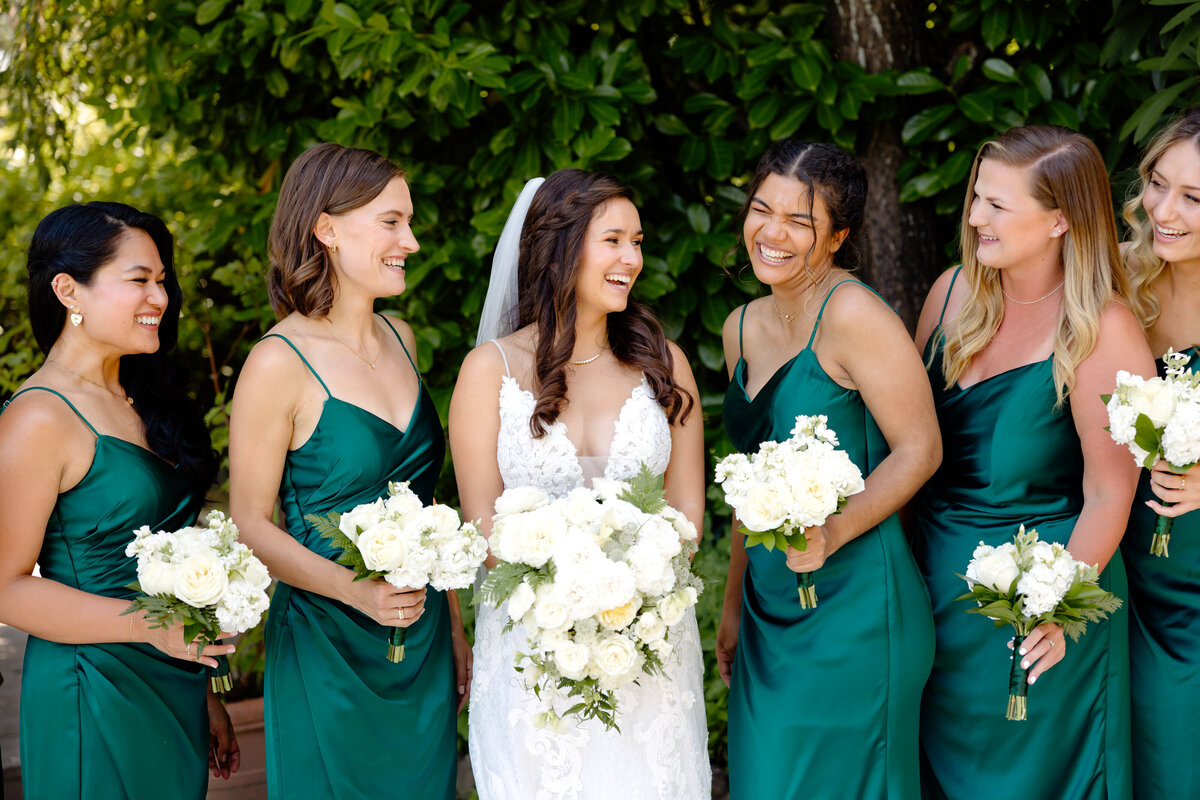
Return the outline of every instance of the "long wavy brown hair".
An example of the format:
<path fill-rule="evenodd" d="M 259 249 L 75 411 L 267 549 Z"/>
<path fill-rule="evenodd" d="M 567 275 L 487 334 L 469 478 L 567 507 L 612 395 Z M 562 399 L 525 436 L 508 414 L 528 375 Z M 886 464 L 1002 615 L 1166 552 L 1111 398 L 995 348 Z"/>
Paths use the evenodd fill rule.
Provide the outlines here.
<path fill-rule="evenodd" d="M 336 291 L 336 279 L 330 254 L 316 236 L 314 230 L 321 213 L 342 214 L 365 205 L 379 195 L 392 179 L 406 177 L 403 169 L 376 152 L 324 142 L 310 148 L 300 155 L 289 169 L 283 181 L 268 240 L 269 259 L 268 288 L 272 308 L 279 319 L 296 310 L 305 316 L 324 316 L 332 306 Z"/>
<path fill-rule="evenodd" d="M 1138 168 L 1139 181 L 1135 188 L 1135 193 L 1123 206 L 1123 217 L 1130 229 L 1131 239 L 1125 254 L 1125 264 L 1130 283 L 1130 304 L 1144 331 L 1153 327 L 1161 312 L 1161 305 L 1153 290 L 1153 283 L 1168 265 L 1153 252 L 1153 226 L 1142 208 L 1142 202 L 1153 172 L 1164 153 L 1177 143 L 1190 141 L 1196 150 L 1196 155 L 1200 158 L 1200 105 L 1188 110 L 1158 133 L 1147 147 Z"/>
<path fill-rule="evenodd" d="M 529 423 L 533 437 L 542 437 L 568 403 L 566 368 L 575 346 L 576 288 L 584 240 L 590 222 L 608 202 L 621 197 L 633 202 L 632 192 L 613 177 L 566 168 L 550 175 L 536 192 L 522 227 L 518 260 L 519 326 L 536 325 L 538 333 L 535 349 L 535 407 Z M 642 371 L 657 402 L 664 408 L 671 424 L 684 421 L 693 409 L 694 399 L 673 378 L 673 359 L 660 323 L 647 307 L 630 298 L 625 311 L 607 314 L 608 345 L 619 362 Z"/>

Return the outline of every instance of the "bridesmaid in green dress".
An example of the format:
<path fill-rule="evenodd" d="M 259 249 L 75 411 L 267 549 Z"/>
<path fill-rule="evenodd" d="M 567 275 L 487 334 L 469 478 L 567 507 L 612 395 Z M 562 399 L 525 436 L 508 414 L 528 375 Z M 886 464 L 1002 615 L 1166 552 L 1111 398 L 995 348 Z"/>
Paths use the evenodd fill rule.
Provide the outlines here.
<path fill-rule="evenodd" d="M 471 663 L 455 594 L 429 589 L 402 591 L 379 579 L 355 581 L 353 571 L 334 562 L 339 553 L 304 520 L 305 515 L 342 512 L 385 495 L 390 481 L 405 481 L 428 504 L 445 456 L 442 426 L 416 369 L 414 333 L 403 321 L 372 313 L 373 301 L 405 291 L 405 260 L 419 249 L 410 226 L 414 207 L 402 169 L 376 153 L 324 143 L 302 153 L 285 177 L 270 235 L 270 296 L 280 321 L 252 351 L 241 374 L 234 399 L 230 434 L 231 512 L 244 537 L 279 580 L 267 620 L 265 702 L 268 793 L 271 798 L 353 798 L 399 796 L 421 800 L 453 798 L 456 761 L 456 710 L 466 701 Z M 391 625 L 408 628 L 405 660 L 393 664 L 385 658 Z M 282 510 L 282 528 L 273 521 L 277 498 Z"/>
<path fill-rule="evenodd" d="M 134 593 L 125 587 L 136 579 L 136 561 L 124 555 L 136 527 L 173 530 L 194 522 L 216 467 L 202 417 L 184 392 L 182 371 L 165 355 L 176 341 L 181 295 L 172 267 L 172 239 L 162 220 L 119 203 L 90 203 L 63 207 L 41 220 L 28 249 L 29 305 L 32 332 L 47 358 L 0 413 L 0 519 L 4 520 L 4 547 L 0 549 L 0 621 L 28 632 L 22 679 L 19 728 L 23 789 L 28 798 L 203 798 L 207 788 L 206 767 L 227 778 L 241 758 L 222 704 L 206 690 L 205 666 L 217 666 L 212 656 L 232 652 L 231 645 L 210 646 L 201 654 L 184 640 L 182 625 L 151 629 L 141 614 L 121 616 Z"/>
<path fill-rule="evenodd" d="M 793 798 L 839 800 L 846 797 L 902 800 L 919 796 L 917 738 L 920 698 L 932 662 L 933 634 L 929 601 L 896 513 L 935 471 L 941 454 L 937 421 L 920 357 L 900 320 L 877 294 L 848 275 L 856 254 L 854 238 L 862 224 L 866 198 L 866 176 L 859 162 L 832 145 L 786 140 L 773 145 L 762 158 L 742 211 L 744 240 L 755 275 L 771 292 L 733 312 L 724 326 L 724 348 L 731 379 L 724 406 L 724 424 L 734 445 L 742 452 L 755 451 L 761 441 L 787 439 L 798 414 L 825 414 L 845 450 L 866 476 L 866 488 L 823 526 L 808 529 L 805 552 L 746 549 L 742 535 L 735 533 L 716 654 L 722 676 L 729 685 L 729 773 L 732 799 Z M 814 571 L 820 604 L 813 610 L 800 609 L 794 572 Z"/>
<path fill-rule="evenodd" d="M 1194 743 L 1200 738 L 1200 512 L 1200 471 L 1193 469 L 1178 475 L 1162 461 L 1151 471 L 1143 471 L 1121 552 L 1128 569 L 1131 614 L 1130 641 L 1133 713 L 1133 786 L 1137 800 L 1200 797 L 1200 767 Z M 1139 167 L 1140 191 L 1124 208 L 1133 237 L 1124 254 L 1131 285 L 1131 305 L 1142 326 L 1153 354 L 1163 355 L 1169 348 L 1192 355 L 1191 368 L 1200 369 L 1200 204 L 1200 108 L 1194 108 L 1162 130 L 1149 145 Z M 1175 518 L 1168 559 L 1150 555 L 1150 542 L 1158 512 Z"/>
<path fill-rule="evenodd" d="M 914 550 L 931 594 L 938 647 L 921 710 L 922 792 L 928 798 L 1055 800 L 1130 797 L 1128 692 L 1127 613 L 1123 608 L 1105 622 L 1093 623 L 1078 644 L 1068 644 L 1058 625 L 1042 624 L 1027 637 L 1020 652 L 1030 669 L 1029 719 L 1020 723 L 1005 720 L 1010 654 L 1006 647 L 1011 631 L 965 613 L 963 572 L 979 541 L 995 546 L 1012 539 L 1020 524 L 1036 528 L 1043 540 L 1064 543 L 1076 558 L 1101 567 L 1101 586 L 1125 598 L 1125 573 L 1117 551 L 1136 484 L 1136 468 L 1126 449 L 1113 443 L 1105 430 L 1107 414 L 1099 395 L 1113 391 L 1117 370 L 1146 374 L 1153 364 L 1136 321 L 1126 305 L 1107 175 L 1100 153 L 1086 137 L 1062 128 L 1031 126 L 1011 130 L 980 148 L 971 174 L 962 223 L 962 267 L 944 274 L 933 286 L 918 325 L 918 343 L 925 347 L 944 446 L 943 466 L 922 493 Z"/>

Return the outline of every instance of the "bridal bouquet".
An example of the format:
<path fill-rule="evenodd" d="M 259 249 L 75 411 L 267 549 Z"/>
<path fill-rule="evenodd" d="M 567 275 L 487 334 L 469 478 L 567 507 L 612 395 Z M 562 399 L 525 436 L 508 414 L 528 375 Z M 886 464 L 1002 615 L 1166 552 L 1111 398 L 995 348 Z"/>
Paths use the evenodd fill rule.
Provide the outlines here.
<path fill-rule="evenodd" d="M 1027 670 L 1021 666 L 1020 646 L 1028 634 L 1043 622 L 1057 623 L 1075 642 L 1085 631 L 1087 622 L 1101 620 L 1122 605 L 1121 599 L 1097 586 L 1098 568 L 1074 559 L 1062 544 L 1041 542 L 1035 529 L 1027 531 L 1022 524 L 1013 542 L 994 547 L 981 543 L 974 551 L 964 577 L 970 590 L 955 600 L 974 599 L 977 605 L 965 611 L 991 618 L 997 628 L 1012 624 L 1015 630 L 1006 719 L 1026 720 Z"/>
<path fill-rule="evenodd" d="M 498 606 L 507 599 L 507 632 L 519 621 L 528 636 L 528 652 L 517 652 L 517 671 L 544 708 L 534 723 L 556 729 L 564 715 L 600 720 L 607 729 L 618 728 L 616 690 L 647 674 L 659 674 L 672 651 L 668 631 L 696 601 L 703 584 L 691 571 L 690 557 L 696 550 L 697 530 L 683 515 L 665 503 L 662 480 L 645 468 L 630 482 L 594 479 L 592 489 L 581 487 L 554 501 L 534 486 L 508 489 L 497 499 L 490 546 L 499 563 L 490 571 L 481 589 L 482 601 Z"/>
<path fill-rule="evenodd" d="M 1200 457 L 1200 377 L 1187 368 L 1190 356 L 1168 350 L 1163 359 L 1166 365 L 1166 377 L 1143 378 L 1122 370 L 1117 373 L 1115 391 L 1110 395 L 1101 395 L 1108 408 L 1110 434 L 1114 441 L 1127 446 L 1140 466 L 1149 469 L 1162 457 L 1174 470 L 1181 472 L 1195 465 Z M 1151 543 L 1151 554 L 1164 557 L 1169 556 L 1168 547 L 1173 518 L 1159 515 Z"/>
<path fill-rule="evenodd" d="M 356 580 L 382 578 L 399 589 L 419 589 L 428 585 L 440 591 L 464 588 L 471 585 L 477 570 L 487 556 L 487 543 L 473 523 L 463 523 L 455 510 L 443 504 L 424 505 L 407 484 L 391 482 L 388 486 L 388 497 L 359 505 L 346 513 L 310 514 L 304 518 L 323 536 L 343 551 L 337 562 L 354 570 Z M 405 628 L 393 627 L 389 639 L 388 660 L 396 663 L 404 659 Z"/>
<path fill-rule="evenodd" d="M 866 488 L 861 472 L 844 451 L 837 450 L 838 440 L 834 431 L 827 427 L 827 417 L 799 415 L 788 439 L 782 442 L 763 442 L 752 456 L 734 452 L 716 464 L 715 481 L 723 485 L 726 502 L 733 507 L 747 537 L 746 546 L 762 545 L 768 549 L 806 549 L 805 528 L 824 524 L 828 516 L 841 511 L 850 496 Z M 816 608 L 816 591 L 811 573 L 796 573 L 799 601 L 802 609 Z"/>
<path fill-rule="evenodd" d="M 262 562 L 244 545 L 237 541 L 238 531 L 232 521 L 218 510 L 208 515 L 206 527 L 186 527 L 174 532 L 152 532 L 147 525 L 135 531 L 135 539 L 126 547 L 126 557 L 137 557 L 137 581 L 127 587 L 144 594 L 134 599 L 124 615 L 143 609 L 153 628 L 165 628 L 177 622 L 183 622 L 185 641 L 215 644 L 222 632 L 241 633 L 256 626 L 270 603 L 266 591 L 271 579 Z M 210 671 L 212 689 L 217 692 L 225 692 L 232 688 L 227 659 L 223 655 L 216 658 L 220 666 Z"/>

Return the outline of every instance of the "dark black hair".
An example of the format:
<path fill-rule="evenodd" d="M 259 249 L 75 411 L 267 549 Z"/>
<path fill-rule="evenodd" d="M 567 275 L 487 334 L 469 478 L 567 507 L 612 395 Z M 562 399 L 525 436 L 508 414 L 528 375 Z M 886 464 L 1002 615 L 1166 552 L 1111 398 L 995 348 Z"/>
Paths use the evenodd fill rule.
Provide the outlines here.
<path fill-rule="evenodd" d="M 91 202 L 66 206 L 50 213 L 38 224 L 27 250 L 28 304 L 32 329 L 39 347 L 46 355 L 62 333 L 67 312 L 53 290 L 53 279 L 63 272 L 82 285 L 90 285 L 95 272 L 113 259 L 122 237 L 131 229 L 142 230 L 152 239 L 164 267 L 164 288 L 169 299 L 158 328 L 159 348 L 155 353 L 122 356 L 118 379 L 144 423 L 147 442 L 151 450 L 184 471 L 198 487 L 207 488 L 215 475 L 217 462 L 201 412 L 185 391 L 187 372 L 167 356 L 177 341 L 182 295 L 173 267 L 173 240 L 163 220 L 121 203 Z"/>
<path fill-rule="evenodd" d="M 848 270 L 853 270 L 860 266 L 861 256 L 856 240 L 864 222 L 867 191 L 866 171 L 858 160 L 835 145 L 788 138 L 772 144 L 760 159 L 754 178 L 747 188 L 746 198 L 738 218 L 740 222 L 744 222 L 756 192 L 766 177 L 773 174 L 798 180 L 806 185 L 809 191 L 809 214 L 812 210 L 812 197 L 819 195 L 827 208 L 831 224 L 830 233 L 848 229 L 847 238 L 834 254 L 833 265 Z"/>

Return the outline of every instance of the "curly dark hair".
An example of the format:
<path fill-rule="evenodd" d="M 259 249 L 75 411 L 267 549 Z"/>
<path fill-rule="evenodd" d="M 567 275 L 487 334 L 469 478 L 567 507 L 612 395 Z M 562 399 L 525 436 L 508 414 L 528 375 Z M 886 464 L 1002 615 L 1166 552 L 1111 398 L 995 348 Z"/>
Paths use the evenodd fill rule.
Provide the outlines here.
<path fill-rule="evenodd" d="M 856 240 L 864 222 L 867 191 L 866 171 L 858 160 L 835 145 L 789 138 L 773 143 L 760 159 L 754 178 L 747 188 L 746 199 L 738 215 L 738 238 L 741 245 L 741 226 L 750 210 L 752 200 L 763 181 L 771 174 L 798 180 L 809 188 L 808 213 L 812 213 L 814 195 L 819 195 L 827 208 L 830 218 L 830 233 L 847 230 L 848 234 L 841 247 L 834 253 L 833 264 L 850 272 L 860 267 L 861 257 Z"/>
<path fill-rule="evenodd" d="M 605 204 L 620 197 L 633 202 L 632 191 L 611 176 L 564 168 L 549 176 L 535 194 L 522 228 L 518 263 L 519 327 L 536 324 L 539 333 L 535 351 L 536 405 L 529 423 L 533 437 L 541 438 L 566 406 L 566 367 L 575 346 L 576 288 L 584 240 L 589 223 Z M 648 307 L 631 299 L 624 311 L 607 315 L 608 346 L 619 361 L 642 371 L 658 403 L 666 410 L 671 425 L 687 419 L 695 400 L 673 380 L 673 358 L 661 325 Z"/>
<path fill-rule="evenodd" d="M 32 331 L 41 350 L 47 355 L 63 331 L 67 311 L 54 293 L 53 280 L 57 274 L 66 274 L 82 285 L 90 285 L 97 271 L 113 260 L 122 239 L 132 230 L 142 230 L 152 239 L 164 268 L 164 287 L 168 300 L 158 328 L 159 348 L 156 352 L 126 355 L 120 359 L 119 380 L 144 424 L 147 444 L 154 453 L 179 467 L 200 490 L 207 490 L 216 474 L 217 461 L 201 411 L 185 390 L 189 372 L 167 355 L 177 342 L 182 293 L 173 266 L 173 240 L 165 224 L 157 217 L 121 203 L 93 202 L 65 206 L 50 213 L 38 224 L 27 250 L 28 302 Z"/>

